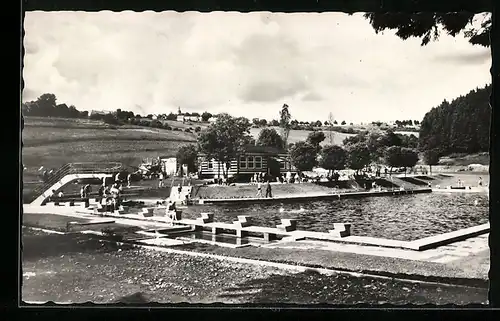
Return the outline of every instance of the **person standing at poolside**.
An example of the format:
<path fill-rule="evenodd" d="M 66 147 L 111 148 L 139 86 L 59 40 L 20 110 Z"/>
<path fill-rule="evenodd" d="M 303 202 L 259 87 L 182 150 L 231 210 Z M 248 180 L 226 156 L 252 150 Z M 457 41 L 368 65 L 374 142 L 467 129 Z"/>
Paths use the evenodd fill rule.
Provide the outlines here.
<path fill-rule="evenodd" d="M 132 177 L 132 173 L 129 173 L 127 176 L 127 187 L 129 188 L 131 183 Z"/>
<path fill-rule="evenodd" d="M 267 181 L 266 190 L 266 198 L 272 198 L 272 190 L 271 185 L 269 180 Z"/>
<path fill-rule="evenodd" d="M 259 198 L 263 197 L 262 196 L 261 183 L 259 180 L 257 183 L 257 193 L 256 197 Z"/>
<path fill-rule="evenodd" d="M 98 202 L 102 204 L 102 200 L 104 195 L 104 189 L 105 189 L 103 185 L 100 185 L 98 191 Z"/>
<path fill-rule="evenodd" d="M 164 186 L 164 176 L 162 171 L 160 171 L 159 174 L 159 183 L 158 188 L 163 188 Z"/>
<path fill-rule="evenodd" d="M 48 198 L 49 203 L 50 201 L 54 201 L 54 199 L 56 196 L 56 190 L 53 189 L 49 195 Z"/>

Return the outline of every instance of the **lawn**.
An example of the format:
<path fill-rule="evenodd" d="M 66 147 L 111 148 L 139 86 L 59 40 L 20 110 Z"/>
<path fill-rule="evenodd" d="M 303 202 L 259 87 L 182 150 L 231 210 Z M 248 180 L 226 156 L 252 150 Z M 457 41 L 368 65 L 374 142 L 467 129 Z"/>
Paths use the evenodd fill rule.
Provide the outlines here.
<path fill-rule="evenodd" d="M 211 185 L 209 186 L 203 186 L 195 187 L 193 198 L 213 199 L 236 198 L 241 198 L 256 197 L 257 185 L 220 186 L 216 185 Z M 313 193 L 328 193 L 332 191 L 332 188 L 325 187 L 310 183 L 304 183 L 302 184 L 272 184 L 272 190 L 273 196 L 278 197 L 298 195 L 305 195 Z M 265 195 L 265 185 L 262 193 Z"/>

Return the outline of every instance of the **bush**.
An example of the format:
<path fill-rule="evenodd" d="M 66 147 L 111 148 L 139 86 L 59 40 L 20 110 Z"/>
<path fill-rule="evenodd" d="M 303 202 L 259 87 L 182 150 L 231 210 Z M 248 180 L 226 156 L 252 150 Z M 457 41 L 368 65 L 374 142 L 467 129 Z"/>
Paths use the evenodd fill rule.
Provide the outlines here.
<path fill-rule="evenodd" d="M 186 128 L 184 131 L 188 133 L 191 133 L 191 131 L 192 133 L 191 128 Z"/>
<path fill-rule="evenodd" d="M 197 126 L 194 131 L 198 133 L 199 132 L 201 131 L 201 127 L 199 126 Z"/>
<path fill-rule="evenodd" d="M 140 120 L 138 124 L 140 126 L 149 127 L 150 123 L 149 121 L 144 120 Z"/>
<path fill-rule="evenodd" d="M 172 128 L 173 127 L 169 126 L 166 122 L 163 127 L 164 129 L 168 130 L 172 130 Z"/>
<path fill-rule="evenodd" d="M 120 123 L 118 119 L 112 114 L 111 113 L 109 114 L 104 115 L 103 120 L 106 124 L 115 125 L 119 125 Z"/>
<path fill-rule="evenodd" d="M 176 127 L 175 127 L 171 130 L 176 131 L 180 131 L 180 129 Z"/>
<path fill-rule="evenodd" d="M 152 120 L 150 124 L 150 127 L 155 128 L 162 128 L 163 126 L 162 122 L 161 122 L 157 120 Z"/>

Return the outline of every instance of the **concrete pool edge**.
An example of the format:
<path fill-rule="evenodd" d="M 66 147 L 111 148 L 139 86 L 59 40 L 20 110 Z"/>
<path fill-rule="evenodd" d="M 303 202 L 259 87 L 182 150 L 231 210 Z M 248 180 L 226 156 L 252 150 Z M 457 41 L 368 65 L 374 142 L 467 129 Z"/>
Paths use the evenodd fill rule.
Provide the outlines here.
<path fill-rule="evenodd" d="M 196 249 L 179 249 L 172 248 L 173 245 L 160 245 L 146 244 L 135 241 L 119 241 L 107 239 L 100 239 L 104 242 L 113 243 L 120 246 L 124 245 L 144 249 L 169 253 L 199 257 L 203 257 L 210 258 L 243 264 L 251 264 L 260 266 L 273 267 L 298 272 L 314 272 L 329 276 L 339 274 L 350 275 L 356 277 L 365 277 L 395 280 L 407 282 L 429 284 L 436 284 L 446 286 L 461 287 L 488 288 L 489 285 L 487 276 L 483 277 L 478 277 L 450 276 L 446 273 L 439 275 L 411 273 L 411 272 L 404 273 L 390 270 L 356 269 L 345 268 L 340 266 L 324 266 L 312 263 L 304 262 L 298 262 L 291 260 L 267 259 L 258 258 L 251 255 L 242 256 L 226 254 L 215 253 L 209 250 L 200 251 Z M 99 236 L 103 234 L 93 231 L 81 231 L 70 233 L 63 233 L 55 231 L 58 234 L 93 234 Z M 428 271 L 432 271 L 435 264 L 427 262 L 422 262 L 428 266 Z M 31 227 L 27 226 L 26 228 L 51 233 L 49 230 Z M 400 258 L 401 263 L 406 260 Z M 233 250 L 236 248 L 228 248 L 228 250 Z M 361 258 L 364 255 L 356 255 Z"/>
<path fill-rule="evenodd" d="M 411 241 L 404 241 L 382 238 L 350 235 L 350 236 L 328 239 L 329 242 L 370 246 L 419 251 L 423 251 L 436 248 L 441 246 L 450 244 L 480 235 L 488 233 L 490 229 L 490 224 L 486 223 L 480 225 L 440 234 Z M 77 217 L 84 215 L 91 215 L 88 213 L 83 213 L 73 210 L 69 207 L 49 206 L 24 206 L 23 213 L 29 214 L 48 214 L 49 209 L 52 215 L 59 215 Z M 140 222 L 147 222 L 161 224 L 166 224 L 171 223 L 164 217 L 143 217 L 138 215 L 135 217 L 131 216 L 137 214 L 115 214 L 107 213 L 102 216 L 126 220 L 132 220 Z"/>

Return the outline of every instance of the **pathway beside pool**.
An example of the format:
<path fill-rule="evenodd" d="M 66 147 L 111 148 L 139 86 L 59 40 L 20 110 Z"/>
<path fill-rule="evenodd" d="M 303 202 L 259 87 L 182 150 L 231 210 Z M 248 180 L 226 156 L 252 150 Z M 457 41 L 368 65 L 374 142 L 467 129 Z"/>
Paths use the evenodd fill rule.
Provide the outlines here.
<path fill-rule="evenodd" d="M 317 249 L 333 251 L 367 255 L 387 257 L 438 263 L 449 263 L 460 259 L 478 254 L 489 249 L 488 242 L 489 233 L 475 237 L 469 238 L 463 241 L 459 241 L 448 245 L 442 246 L 432 249 L 421 251 L 417 251 L 382 247 L 368 246 L 353 244 L 345 244 L 321 241 L 315 241 L 309 240 L 282 242 L 273 243 L 262 246 L 268 248 L 286 248 L 309 249 Z"/>

